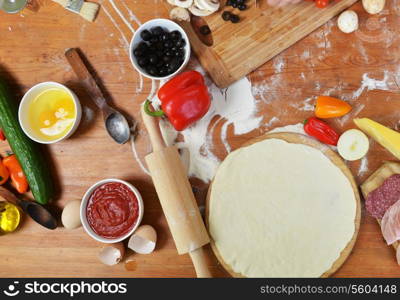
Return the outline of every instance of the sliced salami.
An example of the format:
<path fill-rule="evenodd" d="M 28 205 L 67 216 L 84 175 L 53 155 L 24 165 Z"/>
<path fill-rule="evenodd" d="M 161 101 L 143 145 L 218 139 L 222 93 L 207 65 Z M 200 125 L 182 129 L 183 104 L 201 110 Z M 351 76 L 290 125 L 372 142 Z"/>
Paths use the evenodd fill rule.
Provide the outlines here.
<path fill-rule="evenodd" d="M 385 180 L 382 185 L 373 191 L 368 194 L 366 201 L 366 208 L 369 214 L 374 217 L 380 219 L 384 216 L 385 213 L 389 208 L 391 206 L 400 199 L 400 174 L 395 174 Z"/>
<path fill-rule="evenodd" d="M 381 221 L 381 228 L 383 236 L 386 241 L 388 245 L 390 245 L 394 243 L 400 239 L 400 201 L 398 201 L 390 207 L 385 213 Z"/>

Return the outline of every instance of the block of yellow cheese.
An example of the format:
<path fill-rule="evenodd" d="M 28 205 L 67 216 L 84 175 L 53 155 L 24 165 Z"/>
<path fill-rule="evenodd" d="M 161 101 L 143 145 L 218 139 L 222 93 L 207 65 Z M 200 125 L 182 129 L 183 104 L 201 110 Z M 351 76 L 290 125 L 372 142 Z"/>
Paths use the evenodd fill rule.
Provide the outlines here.
<path fill-rule="evenodd" d="M 400 160 L 400 133 L 385 126 L 379 123 L 367 118 L 360 118 L 358 119 L 354 119 L 354 122 L 359 128 L 370 136 L 389 151 Z"/>

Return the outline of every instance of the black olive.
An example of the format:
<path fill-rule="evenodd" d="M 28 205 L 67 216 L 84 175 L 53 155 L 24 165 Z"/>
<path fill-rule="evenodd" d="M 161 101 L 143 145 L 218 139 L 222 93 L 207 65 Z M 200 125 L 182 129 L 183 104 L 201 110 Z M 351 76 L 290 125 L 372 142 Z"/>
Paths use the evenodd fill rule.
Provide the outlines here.
<path fill-rule="evenodd" d="M 166 48 L 172 48 L 173 46 L 173 42 L 170 40 L 166 40 L 168 41 L 165 41 L 163 45 L 165 49 Z"/>
<path fill-rule="evenodd" d="M 158 58 L 155 54 L 151 54 L 150 56 L 149 54 L 149 60 L 150 64 L 157 64 L 158 60 Z"/>
<path fill-rule="evenodd" d="M 163 42 L 160 41 L 160 42 L 155 43 L 155 46 L 157 50 L 163 50 L 164 49 L 164 45 Z"/>
<path fill-rule="evenodd" d="M 157 68 L 154 66 L 150 66 L 147 70 L 150 75 L 155 76 L 157 75 Z"/>
<path fill-rule="evenodd" d="M 150 44 L 151 42 L 153 44 L 158 42 L 159 40 L 158 36 L 152 36 L 150 40 Z"/>
<path fill-rule="evenodd" d="M 182 34 L 177 30 L 174 30 L 176 31 L 172 31 L 170 34 L 170 37 L 174 40 L 180 40 L 182 38 Z"/>
<path fill-rule="evenodd" d="M 238 5 L 243 4 L 245 3 L 245 0 L 236 0 L 237 4 L 240 4 Z"/>
<path fill-rule="evenodd" d="M 239 10 L 243 11 L 247 9 L 247 5 L 245 4 L 240 4 L 238 7 Z"/>
<path fill-rule="evenodd" d="M 159 68 L 158 75 L 161 77 L 168 75 L 167 74 L 167 70 L 163 68 L 161 68 L 160 70 Z"/>
<path fill-rule="evenodd" d="M 145 30 L 143 30 L 140 35 L 143 40 L 146 41 L 150 41 L 150 40 L 152 36 L 153 35 L 149 32 L 151 31 Z"/>
<path fill-rule="evenodd" d="M 167 56 L 173 56 L 173 52 L 172 52 L 169 50 L 168 50 L 163 53 Z"/>
<path fill-rule="evenodd" d="M 166 74 L 163 76 L 168 75 L 169 75 L 168 71 L 168 67 L 165 66 L 161 68 L 161 69 L 163 73 L 164 74 Z"/>
<path fill-rule="evenodd" d="M 161 40 L 163 41 L 171 39 L 170 38 L 170 34 L 168 32 L 164 32 L 161 36 Z"/>
<path fill-rule="evenodd" d="M 184 51 L 180 50 L 175 52 L 175 56 L 180 58 L 184 57 L 185 54 Z"/>
<path fill-rule="evenodd" d="M 162 58 L 164 62 L 165 63 L 169 63 L 171 60 L 171 56 L 163 56 L 163 58 Z"/>
<path fill-rule="evenodd" d="M 162 68 L 164 65 L 164 63 L 162 59 L 158 59 L 158 61 L 156 65 L 158 69 L 159 67 L 159 69 Z"/>
<path fill-rule="evenodd" d="M 140 49 L 136 48 L 133 53 L 134 53 L 135 57 L 139 57 L 144 55 L 144 51 Z"/>
<path fill-rule="evenodd" d="M 151 32 L 153 35 L 160 36 L 165 32 L 163 28 L 159 26 L 155 26 L 157 27 L 153 27 L 151 30 Z"/>
<path fill-rule="evenodd" d="M 232 13 L 228 11 L 224 11 L 222 15 L 223 20 L 228 21 L 229 21 L 232 14 L 230 14 Z"/>
<path fill-rule="evenodd" d="M 138 60 L 138 65 L 143 68 L 147 66 L 149 62 L 148 58 L 146 57 L 140 57 Z"/>
<path fill-rule="evenodd" d="M 179 49 L 181 49 L 175 46 L 170 49 L 172 50 L 170 51 L 175 52 Z"/>
<path fill-rule="evenodd" d="M 186 44 L 186 43 L 185 39 L 181 39 L 177 41 L 176 40 L 175 46 L 180 48 L 181 47 L 185 46 Z"/>
<path fill-rule="evenodd" d="M 137 49 L 141 49 L 142 51 L 146 51 L 148 48 L 148 44 L 145 42 L 140 42 L 137 47 Z"/>
<path fill-rule="evenodd" d="M 159 50 L 158 51 L 157 50 L 155 54 L 158 55 L 156 56 L 160 58 L 164 56 L 164 55 L 163 51 Z"/>
<path fill-rule="evenodd" d="M 230 18 L 230 21 L 233 23 L 238 23 L 240 20 L 239 16 L 234 14 L 232 14 Z"/>
<path fill-rule="evenodd" d="M 201 26 L 200 29 L 200 33 L 204 35 L 209 35 L 211 32 L 210 28 L 208 27 L 210 26 L 205 25 L 203 26 Z"/>
<path fill-rule="evenodd" d="M 232 7 L 235 8 L 237 8 L 239 4 L 237 2 L 233 2 L 235 3 L 232 3 Z"/>
<path fill-rule="evenodd" d="M 152 53 L 156 53 L 158 50 L 156 46 L 156 45 L 153 44 L 149 46 L 147 52 L 149 53 L 147 54 Z"/>
<path fill-rule="evenodd" d="M 227 0 L 226 2 L 226 6 L 232 6 L 233 2 L 232 0 Z"/>

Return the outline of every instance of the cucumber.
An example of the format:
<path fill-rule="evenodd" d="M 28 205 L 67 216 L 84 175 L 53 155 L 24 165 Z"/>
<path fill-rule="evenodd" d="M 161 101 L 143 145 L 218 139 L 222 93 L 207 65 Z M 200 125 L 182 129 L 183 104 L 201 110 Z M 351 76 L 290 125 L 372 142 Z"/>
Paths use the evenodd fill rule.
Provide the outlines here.
<path fill-rule="evenodd" d="M 27 137 L 20 126 L 18 119 L 18 104 L 11 98 L 6 84 L 2 78 L 0 78 L 0 126 L 3 131 L 12 150 L 18 159 L 25 175 L 27 179 L 34 198 L 39 204 L 46 204 L 51 201 L 54 194 L 54 187 L 52 177 L 49 169 L 49 165 L 44 156 L 41 152 L 38 144 Z"/>

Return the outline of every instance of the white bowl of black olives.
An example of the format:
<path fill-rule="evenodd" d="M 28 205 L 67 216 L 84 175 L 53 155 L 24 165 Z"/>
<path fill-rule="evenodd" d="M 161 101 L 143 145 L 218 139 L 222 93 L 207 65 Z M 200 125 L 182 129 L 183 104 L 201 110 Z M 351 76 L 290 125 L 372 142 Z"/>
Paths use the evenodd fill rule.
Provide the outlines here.
<path fill-rule="evenodd" d="M 187 64 L 190 58 L 190 45 L 189 40 L 184 30 L 179 25 L 172 21 L 167 19 L 153 19 L 141 25 L 132 38 L 130 45 L 130 58 L 132 63 L 136 70 L 144 76 L 151 79 L 160 80 L 168 79 L 181 71 Z"/>

